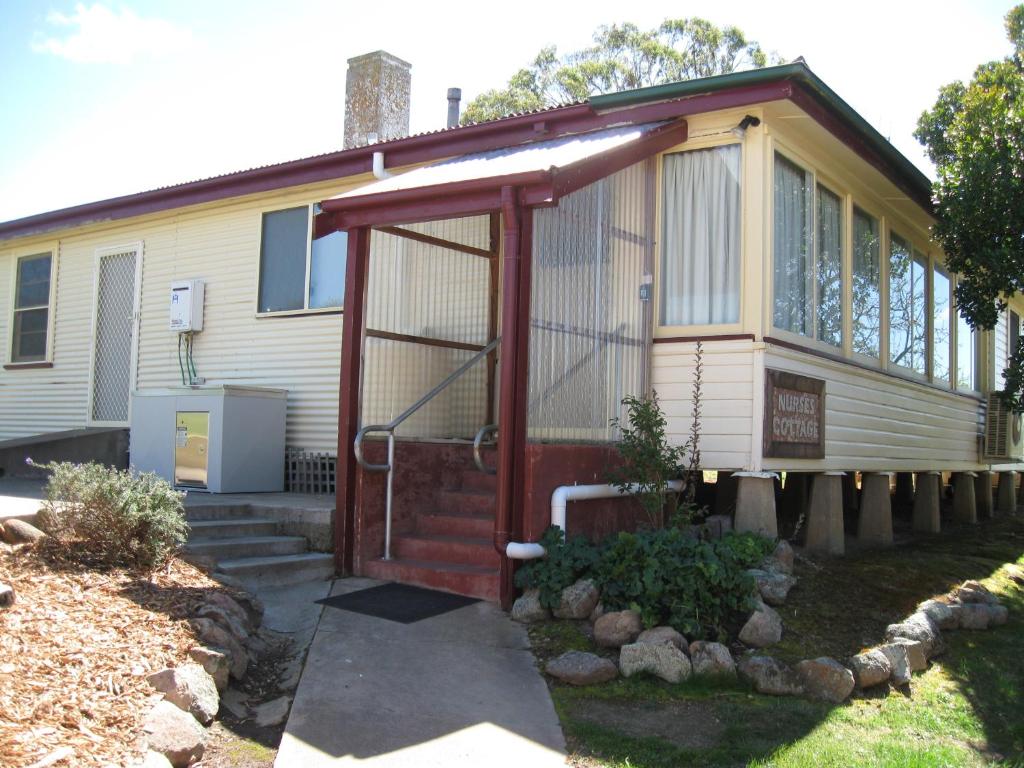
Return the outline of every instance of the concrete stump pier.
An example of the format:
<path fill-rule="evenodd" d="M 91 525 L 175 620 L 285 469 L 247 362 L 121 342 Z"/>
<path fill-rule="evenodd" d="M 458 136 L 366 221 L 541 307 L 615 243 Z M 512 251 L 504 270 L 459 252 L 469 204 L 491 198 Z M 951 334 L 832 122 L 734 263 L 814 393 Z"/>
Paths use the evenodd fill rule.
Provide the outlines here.
<path fill-rule="evenodd" d="M 1013 513 L 1016 508 L 1016 472 L 1011 470 L 999 473 L 997 493 L 996 509 L 1000 514 Z"/>
<path fill-rule="evenodd" d="M 920 472 L 916 474 L 916 491 L 914 496 L 913 515 L 913 529 L 920 532 L 939 533 L 941 529 L 940 516 L 940 495 L 941 473 L 934 471 Z"/>
<path fill-rule="evenodd" d="M 974 524 L 978 521 L 975 493 L 975 483 L 976 475 L 972 472 L 959 472 L 953 474 L 953 517 L 956 522 Z"/>
<path fill-rule="evenodd" d="M 976 474 L 974 482 L 975 486 L 975 501 L 977 512 L 978 519 L 988 519 L 992 517 L 993 513 L 993 494 L 991 472 L 987 471 L 981 471 Z"/>
<path fill-rule="evenodd" d="M 814 475 L 812 481 L 807 523 L 806 550 L 813 553 L 833 555 L 843 555 L 845 551 L 843 508 L 843 496 L 842 479 L 845 473 L 841 472 L 827 472 Z"/>
<path fill-rule="evenodd" d="M 890 475 L 886 473 L 862 473 L 860 507 L 858 521 L 858 541 L 866 546 L 877 547 L 891 547 L 893 543 L 893 524 L 890 488 Z"/>
<path fill-rule="evenodd" d="M 734 529 L 738 532 L 756 532 L 771 538 L 778 538 L 778 529 L 776 515 L 774 482 L 776 475 L 771 472 L 736 472 L 731 476 L 736 479 L 736 506 L 734 522 Z"/>

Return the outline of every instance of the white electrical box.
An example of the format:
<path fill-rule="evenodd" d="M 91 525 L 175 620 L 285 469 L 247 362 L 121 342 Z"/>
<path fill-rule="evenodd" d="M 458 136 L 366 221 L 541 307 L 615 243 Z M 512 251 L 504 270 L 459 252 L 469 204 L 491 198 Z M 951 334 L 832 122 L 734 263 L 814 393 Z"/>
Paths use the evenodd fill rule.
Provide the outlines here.
<path fill-rule="evenodd" d="M 192 332 L 201 331 L 203 327 L 204 285 L 203 280 L 192 279 L 171 282 L 170 311 L 170 330 L 176 332 Z"/>

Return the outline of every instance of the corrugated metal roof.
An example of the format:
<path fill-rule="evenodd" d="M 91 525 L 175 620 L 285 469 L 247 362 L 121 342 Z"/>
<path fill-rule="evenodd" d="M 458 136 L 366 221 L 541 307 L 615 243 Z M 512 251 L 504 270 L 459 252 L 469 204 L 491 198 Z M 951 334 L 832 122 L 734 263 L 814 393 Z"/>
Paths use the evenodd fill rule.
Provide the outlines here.
<path fill-rule="evenodd" d="M 366 185 L 333 198 L 338 200 L 410 189 L 436 186 L 472 180 L 494 178 L 564 167 L 632 142 L 665 123 L 661 122 L 599 130 L 594 132 L 460 156 L 442 161 Z"/>

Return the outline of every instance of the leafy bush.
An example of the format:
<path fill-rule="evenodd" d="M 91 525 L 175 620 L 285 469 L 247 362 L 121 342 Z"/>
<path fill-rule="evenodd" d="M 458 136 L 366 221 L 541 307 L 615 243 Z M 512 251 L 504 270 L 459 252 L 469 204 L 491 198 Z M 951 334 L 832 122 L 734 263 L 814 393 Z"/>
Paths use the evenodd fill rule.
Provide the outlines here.
<path fill-rule="evenodd" d="M 546 555 L 542 558 L 528 562 L 516 572 L 515 581 L 520 588 L 535 588 L 539 590 L 539 600 L 544 607 L 553 608 L 558 606 L 562 590 L 590 572 L 598 559 L 598 548 L 581 536 L 566 541 L 564 533 L 560 528 L 553 526 L 545 531 L 539 542 L 546 548 Z"/>
<path fill-rule="evenodd" d="M 93 566 L 120 566 L 142 570 L 151 570 L 165 563 L 185 540 L 188 530 L 182 503 L 184 494 L 177 492 L 163 479 L 152 473 L 135 474 L 110 468 L 95 463 L 79 464 L 56 462 L 42 466 L 50 472 L 44 506 L 38 517 L 40 526 L 51 538 L 49 544 L 52 551 L 65 559 Z"/>

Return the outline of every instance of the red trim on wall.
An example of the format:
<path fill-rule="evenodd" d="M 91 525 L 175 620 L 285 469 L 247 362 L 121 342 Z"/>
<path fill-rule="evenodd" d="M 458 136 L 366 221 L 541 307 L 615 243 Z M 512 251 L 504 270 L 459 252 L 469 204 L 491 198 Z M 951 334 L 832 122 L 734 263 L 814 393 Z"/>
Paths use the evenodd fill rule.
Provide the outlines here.
<path fill-rule="evenodd" d="M 653 343 L 687 343 L 704 342 L 723 341 L 744 340 L 755 341 L 755 334 L 741 333 L 739 334 L 701 335 L 691 336 L 663 337 L 657 337 L 653 339 Z"/>

